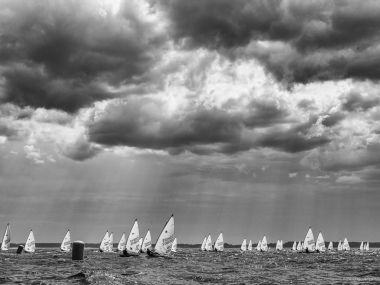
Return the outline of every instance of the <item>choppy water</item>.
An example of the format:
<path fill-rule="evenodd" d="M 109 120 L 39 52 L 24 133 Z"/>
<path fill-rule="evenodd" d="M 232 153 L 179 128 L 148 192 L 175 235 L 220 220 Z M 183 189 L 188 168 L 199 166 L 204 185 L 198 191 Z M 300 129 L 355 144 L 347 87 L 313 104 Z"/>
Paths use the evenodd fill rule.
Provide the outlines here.
<path fill-rule="evenodd" d="M 224 253 L 208 252 L 202 252 L 196 249 L 180 249 L 173 258 L 148 258 L 144 255 L 137 257 L 120 257 L 115 253 L 99 253 L 92 250 L 85 250 L 85 261 L 77 262 L 71 261 L 71 255 L 50 249 L 39 249 L 36 253 L 19 255 L 11 253 L 0 253 L 0 284 L 380 284 L 380 252 L 378 251 L 362 254 L 356 252 L 333 254 L 329 253 L 319 254 L 303 254 L 288 252 L 273 252 L 263 253 L 251 252 L 242 254 L 236 249 L 227 249 Z"/>

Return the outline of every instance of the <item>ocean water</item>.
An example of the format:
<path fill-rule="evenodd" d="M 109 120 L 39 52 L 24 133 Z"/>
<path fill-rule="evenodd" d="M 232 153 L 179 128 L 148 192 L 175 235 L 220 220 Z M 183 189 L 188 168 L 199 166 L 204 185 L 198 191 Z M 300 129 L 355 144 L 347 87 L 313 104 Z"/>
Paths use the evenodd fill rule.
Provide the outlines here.
<path fill-rule="evenodd" d="M 172 258 L 149 258 L 144 255 L 137 257 L 121 257 L 116 253 L 99 253 L 92 249 L 86 249 L 84 261 L 71 261 L 71 253 L 62 253 L 54 249 L 37 249 L 36 253 L 18 255 L 13 252 L 0 253 L 0 284 L 164 284 L 380 284 L 380 251 L 377 250 L 363 254 L 356 252 L 334 254 L 330 253 L 316 254 L 307 254 L 293 253 L 289 251 L 260 253 L 254 252 L 240 253 L 238 249 L 228 249 L 221 253 L 213 252 L 202 252 L 197 249 L 180 249 Z"/>

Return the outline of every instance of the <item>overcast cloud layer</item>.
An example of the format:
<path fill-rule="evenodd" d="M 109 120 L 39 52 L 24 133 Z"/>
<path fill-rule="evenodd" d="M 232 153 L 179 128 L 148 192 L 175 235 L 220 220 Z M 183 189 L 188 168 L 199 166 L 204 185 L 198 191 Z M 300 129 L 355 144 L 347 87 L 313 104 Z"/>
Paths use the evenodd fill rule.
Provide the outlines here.
<path fill-rule="evenodd" d="M 0 0 L 0 153 L 24 158 L 35 166 L 54 165 L 61 161 L 83 164 L 96 163 L 103 156 L 111 154 L 122 160 L 144 158 L 148 155 L 152 161 L 178 167 L 169 177 L 200 177 L 222 181 L 258 183 L 306 183 L 329 189 L 355 189 L 363 187 L 370 189 L 378 188 L 380 169 L 380 83 L 380 1 L 283 1 L 279 0 L 247 1 L 242 0 L 142 1 L 39 1 Z"/>

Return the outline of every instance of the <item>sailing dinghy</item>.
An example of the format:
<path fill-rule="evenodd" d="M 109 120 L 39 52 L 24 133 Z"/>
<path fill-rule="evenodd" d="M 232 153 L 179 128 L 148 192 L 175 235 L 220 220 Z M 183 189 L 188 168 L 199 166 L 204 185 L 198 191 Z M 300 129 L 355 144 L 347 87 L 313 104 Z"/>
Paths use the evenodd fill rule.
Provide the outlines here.
<path fill-rule="evenodd" d="M 324 240 L 323 236 L 321 232 L 319 232 L 316 243 L 316 247 L 315 248 L 317 252 L 325 252 L 326 249 Z"/>
<path fill-rule="evenodd" d="M 315 245 L 314 236 L 311 228 L 310 227 L 305 237 L 303 246 L 304 248 L 304 252 L 308 253 L 312 253 L 315 252 Z"/>
<path fill-rule="evenodd" d="M 215 240 L 214 249 L 216 251 L 220 251 L 220 252 L 224 250 L 224 244 L 223 235 L 224 234 L 220 233 L 216 241 Z"/>
<path fill-rule="evenodd" d="M 256 250 L 259 251 L 261 250 L 261 240 L 259 240 L 256 247 Z"/>
<path fill-rule="evenodd" d="M 111 232 L 111 234 L 109 236 L 107 251 L 108 252 L 113 252 L 113 232 Z"/>
<path fill-rule="evenodd" d="M 268 251 L 268 246 L 266 237 L 265 234 L 261 242 L 260 249 L 261 252 L 265 252 Z"/>
<path fill-rule="evenodd" d="M 148 249 L 151 249 L 152 245 L 151 240 L 151 236 L 149 228 L 144 238 L 142 246 L 140 252 L 142 253 L 146 253 Z"/>
<path fill-rule="evenodd" d="M 365 251 L 369 251 L 370 247 L 369 248 L 369 243 L 368 240 L 365 247 Z"/>
<path fill-rule="evenodd" d="M 172 244 L 171 251 L 172 252 L 176 253 L 177 251 L 177 238 L 174 238 L 174 240 Z"/>
<path fill-rule="evenodd" d="M 331 251 L 333 250 L 333 243 L 331 240 L 328 246 L 328 250 Z"/>
<path fill-rule="evenodd" d="M 244 239 L 241 245 L 240 251 L 241 250 L 243 252 L 247 251 L 247 248 L 246 239 Z"/>
<path fill-rule="evenodd" d="M 60 247 L 61 251 L 66 252 L 70 252 L 71 248 L 71 239 L 70 230 L 68 230 L 66 234 L 67 235 L 65 235 Z"/>
<path fill-rule="evenodd" d="M 342 250 L 347 251 L 351 250 L 350 249 L 349 243 L 347 239 L 348 238 L 345 238 L 342 246 Z"/>
<path fill-rule="evenodd" d="M 34 253 L 35 251 L 35 238 L 32 230 L 31 230 L 27 239 L 24 249 L 24 251 L 30 253 Z"/>
<path fill-rule="evenodd" d="M 166 223 L 157 240 L 154 249 L 148 249 L 147 252 L 148 256 L 155 257 L 168 257 L 171 250 L 172 245 L 174 238 L 174 215 L 172 215 Z"/>
<path fill-rule="evenodd" d="M 364 248 L 365 244 L 363 247 L 363 242 L 362 240 L 359 248 L 360 251 L 364 251 Z"/>
<path fill-rule="evenodd" d="M 3 251 L 8 251 L 10 248 L 11 237 L 10 232 L 10 224 L 8 223 L 2 240 L 1 249 Z"/>
<path fill-rule="evenodd" d="M 207 237 L 204 237 L 201 247 L 201 251 L 205 251 L 206 249 L 205 250 L 207 239 Z"/>
<path fill-rule="evenodd" d="M 250 239 L 248 246 L 248 251 L 252 251 L 252 242 Z"/>
<path fill-rule="evenodd" d="M 108 250 L 109 235 L 108 230 L 107 230 L 103 238 L 99 247 L 99 251 L 102 252 L 107 252 Z"/>
<path fill-rule="evenodd" d="M 123 233 L 118 244 L 117 248 L 119 252 L 121 252 L 125 249 L 126 241 L 125 233 Z"/>
<path fill-rule="evenodd" d="M 206 241 L 205 249 L 206 251 L 210 251 L 214 250 L 212 248 L 212 242 L 211 235 L 209 234 Z"/>
<path fill-rule="evenodd" d="M 342 251 L 343 249 L 342 244 L 340 239 L 337 247 L 338 252 L 339 251 Z"/>
<path fill-rule="evenodd" d="M 138 256 L 140 252 L 139 239 L 140 239 L 139 234 L 139 229 L 137 220 L 136 218 L 129 234 L 126 244 L 125 248 L 123 251 L 123 256 Z"/>
<path fill-rule="evenodd" d="M 297 243 L 295 240 L 292 247 L 292 251 L 296 251 L 297 249 Z"/>

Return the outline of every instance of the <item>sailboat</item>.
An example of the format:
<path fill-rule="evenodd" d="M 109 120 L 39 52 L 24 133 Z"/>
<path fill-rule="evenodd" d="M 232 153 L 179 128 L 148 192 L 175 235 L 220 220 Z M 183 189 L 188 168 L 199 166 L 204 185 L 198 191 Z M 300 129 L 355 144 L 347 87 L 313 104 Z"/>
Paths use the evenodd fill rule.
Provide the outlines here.
<path fill-rule="evenodd" d="M 138 256 L 140 252 L 139 241 L 140 237 L 139 236 L 139 229 L 137 220 L 136 218 L 129 234 L 126 244 L 125 248 L 123 251 L 123 255 L 126 256 Z"/>
<path fill-rule="evenodd" d="M 297 242 L 295 241 L 293 242 L 292 251 L 296 251 L 297 249 Z"/>
<path fill-rule="evenodd" d="M 24 249 L 24 251 L 30 253 L 34 253 L 35 251 L 35 238 L 32 230 L 31 230 L 27 239 Z"/>
<path fill-rule="evenodd" d="M 268 251 L 268 246 L 266 237 L 265 234 L 261 242 L 260 249 L 261 252 L 265 252 Z"/>
<path fill-rule="evenodd" d="M 109 235 L 108 230 L 107 230 L 103 238 L 99 247 L 99 251 L 102 252 L 107 252 L 108 250 Z"/>
<path fill-rule="evenodd" d="M 8 223 L 2 240 L 1 249 L 2 251 L 6 251 L 10 249 L 11 236 L 10 233 L 10 224 Z"/>
<path fill-rule="evenodd" d="M 370 247 L 369 248 L 369 243 L 368 240 L 365 247 L 365 251 L 369 251 Z"/>
<path fill-rule="evenodd" d="M 144 238 L 142 246 L 140 251 L 143 253 L 146 253 L 148 249 L 151 249 L 152 245 L 151 240 L 151 236 L 149 228 Z"/>
<path fill-rule="evenodd" d="M 216 251 L 223 251 L 224 249 L 224 244 L 223 235 L 224 234 L 220 233 L 216 241 L 215 240 L 214 249 Z"/>
<path fill-rule="evenodd" d="M 342 251 L 343 249 L 342 244 L 340 239 L 337 247 L 338 252 L 339 251 Z"/>
<path fill-rule="evenodd" d="M 117 248 L 119 252 L 121 252 L 125 249 L 126 241 L 125 233 L 123 233 L 118 244 Z"/>
<path fill-rule="evenodd" d="M 319 232 L 317 239 L 315 248 L 317 252 L 325 252 L 326 249 L 324 240 L 323 236 L 321 232 Z"/>
<path fill-rule="evenodd" d="M 172 244 L 171 251 L 171 252 L 175 252 L 173 253 L 177 252 L 177 238 L 174 238 L 174 240 Z"/>
<path fill-rule="evenodd" d="M 149 249 L 147 250 L 147 254 L 152 257 L 163 257 L 168 256 L 171 250 L 172 245 L 174 238 L 174 215 L 172 215 L 166 223 L 158 238 L 156 242 L 155 247 L 153 250 Z"/>
<path fill-rule="evenodd" d="M 362 240 L 359 248 L 360 251 L 364 251 L 364 248 L 365 244 L 363 247 L 363 242 Z"/>
<path fill-rule="evenodd" d="M 60 247 L 61 251 L 65 252 L 69 252 L 71 249 L 71 239 L 70 230 L 67 230 L 67 231 L 66 235 L 65 235 Z"/>
<path fill-rule="evenodd" d="M 252 242 L 250 239 L 248 246 L 248 251 L 252 251 Z"/>
<path fill-rule="evenodd" d="M 301 241 L 299 241 L 297 245 L 297 250 L 298 252 L 302 252 L 303 248 L 303 245 Z"/>
<path fill-rule="evenodd" d="M 207 240 L 207 237 L 204 237 L 201 247 L 201 250 L 204 251 L 205 251 L 206 244 Z"/>
<path fill-rule="evenodd" d="M 333 243 L 331 240 L 328 246 L 328 250 L 332 251 L 333 249 Z"/>
<path fill-rule="evenodd" d="M 241 248 L 240 248 L 242 252 L 248 251 L 247 250 L 247 248 L 246 239 L 244 239 L 241 245 Z"/>
<path fill-rule="evenodd" d="M 108 252 L 113 252 L 113 232 L 111 232 L 111 234 L 109 236 L 107 251 Z"/>
<path fill-rule="evenodd" d="M 350 248 L 347 238 L 345 238 L 343 243 L 342 248 L 344 251 L 349 251 L 350 249 Z"/>
<path fill-rule="evenodd" d="M 283 249 L 282 240 L 278 240 L 276 244 L 276 249 L 277 251 L 281 251 Z"/>
<path fill-rule="evenodd" d="M 212 242 L 211 235 L 209 234 L 206 241 L 205 249 L 206 251 L 210 251 L 214 250 L 212 248 Z"/>
<path fill-rule="evenodd" d="M 311 253 L 315 251 L 315 247 L 314 236 L 311 228 L 310 227 L 305 237 L 303 246 L 306 253 Z"/>
<path fill-rule="evenodd" d="M 259 251 L 261 250 L 261 240 L 259 240 L 256 247 L 256 250 Z"/>

